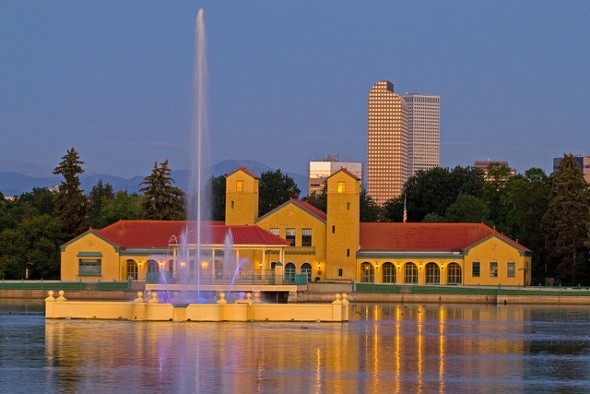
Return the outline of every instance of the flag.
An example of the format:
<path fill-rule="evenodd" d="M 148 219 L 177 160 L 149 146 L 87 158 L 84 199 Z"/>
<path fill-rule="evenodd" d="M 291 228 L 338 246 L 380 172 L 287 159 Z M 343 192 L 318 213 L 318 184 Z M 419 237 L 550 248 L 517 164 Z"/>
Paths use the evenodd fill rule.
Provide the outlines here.
<path fill-rule="evenodd" d="M 403 218 L 403 223 L 406 223 L 407 221 L 407 211 L 406 200 L 406 196 L 404 196 L 404 201 Z"/>

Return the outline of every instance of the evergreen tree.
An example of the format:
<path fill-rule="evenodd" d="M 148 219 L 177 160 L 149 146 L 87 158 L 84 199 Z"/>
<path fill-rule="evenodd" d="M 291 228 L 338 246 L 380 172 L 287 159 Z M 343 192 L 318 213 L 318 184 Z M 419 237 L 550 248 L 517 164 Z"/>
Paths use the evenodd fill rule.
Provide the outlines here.
<path fill-rule="evenodd" d="M 143 204 L 145 215 L 148 219 L 161 220 L 177 220 L 185 218 L 183 191 L 174 185 L 174 181 L 170 175 L 171 171 L 168 165 L 168 160 L 164 160 L 159 167 L 157 161 L 154 165 L 151 175 L 147 176 L 141 184 L 143 187 L 139 190 L 144 193 L 145 198 Z"/>
<path fill-rule="evenodd" d="M 362 188 L 360 196 L 360 222 L 376 222 L 381 219 L 382 211 L 381 207 L 368 195 L 366 190 Z"/>
<path fill-rule="evenodd" d="M 88 210 L 88 203 L 87 199 L 84 195 L 78 175 L 84 173 L 82 166 L 85 163 L 80 160 L 78 152 L 73 147 L 67 151 L 59 165 L 54 169 L 53 173 L 57 175 L 61 175 L 65 178 L 61 183 L 58 191 L 55 195 L 55 211 L 57 216 L 62 222 L 64 226 L 64 231 L 67 238 L 72 238 L 82 233 L 87 228 L 86 217 Z"/>
<path fill-rule="evenodd" d="M 588 183 L 584 180 L 581 170 L 571 155 L 565 155 L 561 161 L 557 170 L 553 175 L 547 211 L 543 218 L 543 227 L 550 260 L 547 265 L 546 271 L 548 276 L 557 276 L 561 282 L 572 284 L 578 284 L 580 267 L 585 265 L 583 260 L 587 253 L 584 243 L 587 239 L 587 228 L 589 216 L 590 201 Z"/>
<path fill-rule="evenodd" d="M 305 201 L 324 212 L 327 212 L 327 195 L 326 188 L 324 187 L 318 192 L 312 192 L 312 194 L 304 198 Z"/>
<path fill-rule="evenodd" d="M 212 219 L 221 221 L 225 220 L 226 187 L 226 182 L 227 174 L 216 177 L 211 177 L 209 184 L 210 184 L 208 188 L 211 192 L 212 197 L 211 198 Z"/>
<path fill-rule="evenodd" d="M 91 189 L 90 196 L 90 220 L 91 226 L 95 228 L 99 228 L 101 219 L 101 214 L 103 206 L 104 200 L 108 200 L 114 198 L 114 194 L 113 187 L 108 183 L 104 184 L 101 178 L 96 185 Z"/>
<path fill-rule="evenodd" d="M 282 173 L 280 169 L 275 171 L 269 171 L 261 173 L 259 181 L 259 215 L 261 216 L 284 203 L 292 198 L 299 198 L 300 190 L 292 177 Z"/>
<path fill-rule="evenodd" d="M 136 194 L 128 194 L 127 191 L 121 190 L 115 194 L 113 198 L 102 197 L 100 218 L 97 218 L 93 226 L 97 228 L 103 228 L 120 220 L 133 220 L 146 219 L 143 207 L 145 196 L 140 196 Z"/>

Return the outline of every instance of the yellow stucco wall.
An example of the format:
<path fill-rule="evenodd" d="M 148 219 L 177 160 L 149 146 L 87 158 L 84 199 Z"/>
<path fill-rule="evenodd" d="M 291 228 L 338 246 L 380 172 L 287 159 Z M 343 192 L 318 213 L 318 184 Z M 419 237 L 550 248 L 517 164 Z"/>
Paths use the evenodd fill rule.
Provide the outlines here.
<path fill-rule="evenodd" d="M 226 194 L 225 223 L 228 225 L 253 225 L 258 217 L 259 187 L 259 181 L 249 173 L 240 169 L 228 175 L 226 179 Z"/>
<path fill-rule="evenodd" d="M 288 228 L 295 229 L 295 246 L 285 248 L 285 259 L 282 263 L 285 265 L 291 263 L 295 264 L 297 274 L 301 273 L 302 265 L 306 263 L 310 264 L 312 269 L 312 278 L 320 277 L 320 279 L 325 279 L 326 253 L 326 225 L 323 220 L 307 212 L 292 202 L 289 202 L 278 209 L 260 218 L 255 224 L 269 231 L 273 229 L 278 229 L 280 237 L 286 239 L 286 232 Z M 302 230 L 306 228 L 311 229 L 312 237 L 312 246 L 302 246 Z"/>
<path fill-rule="evenodd" d="M 112 245 L 94 234 L 89 232 L 82 235 L 62 248 L 61 255 L 61 279 L 67 281 L 105 281 L 120 280 L 119 267 L 119 254 Z M 94 276 L 80 275 L 79 268 L 79 259 L 89 253 L 100 253 L 101 267 L 101 274 Z"/>

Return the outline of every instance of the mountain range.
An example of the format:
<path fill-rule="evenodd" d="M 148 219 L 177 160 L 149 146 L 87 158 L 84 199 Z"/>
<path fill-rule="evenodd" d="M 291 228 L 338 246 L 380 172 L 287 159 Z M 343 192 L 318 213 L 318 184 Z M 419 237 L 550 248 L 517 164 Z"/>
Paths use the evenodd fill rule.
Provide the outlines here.
<path fill-rule="evenodd" d="M 52 188 L 59 185 L 64 177 L 52 174 L 53 168 L 25 161 L 5 160 L 0 160 L 0 191 L 5 197 L 16 196 L 31 191 L 35 188 Z M 140 184 L 148 174 L 127 178 L 106 174 L 101 174 L 91 171 L 87 171 L 79 176 L 83 190 L 87 193 L 101 180 L 104 184 L 109 183 L 115 191 L 124 190 L 130 193 L 139 193 Z M 260 162 L 251 160 L 225 160 L 212 166 L 208 172 L 214 176 L 218 176 L 233 172 L 240 167 L 245 167 L 251 172 L 259 176 L 264 172 L 277 170 Z M 184 191 L 188 190 L 190 174 L 189 170 L 178 170 L 171 173 L 176 185 Z M 286 172 L 296 183 L 301 191 L 300 197 L 307 195 L 307 176 L 299 174 Z"/>

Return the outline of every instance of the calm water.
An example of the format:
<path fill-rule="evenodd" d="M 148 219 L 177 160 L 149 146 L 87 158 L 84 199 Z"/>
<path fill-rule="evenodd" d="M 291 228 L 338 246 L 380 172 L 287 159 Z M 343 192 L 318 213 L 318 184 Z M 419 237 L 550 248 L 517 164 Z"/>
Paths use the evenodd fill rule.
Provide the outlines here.
<path fill-rule="evenodd" d="M 222 323 L 95 321 L 69 320 L 45 321 L 41 303 L 0 300 L 0 392 L 59 393 L 96 392 L 154 393 L 158 392 L 209 393 L 308 393 L 521 392 L 590 392 L 590 307 L 543 307 L 460 305 L 356 305 L 350 322 L 344 324 L 322 323 Z"/>

